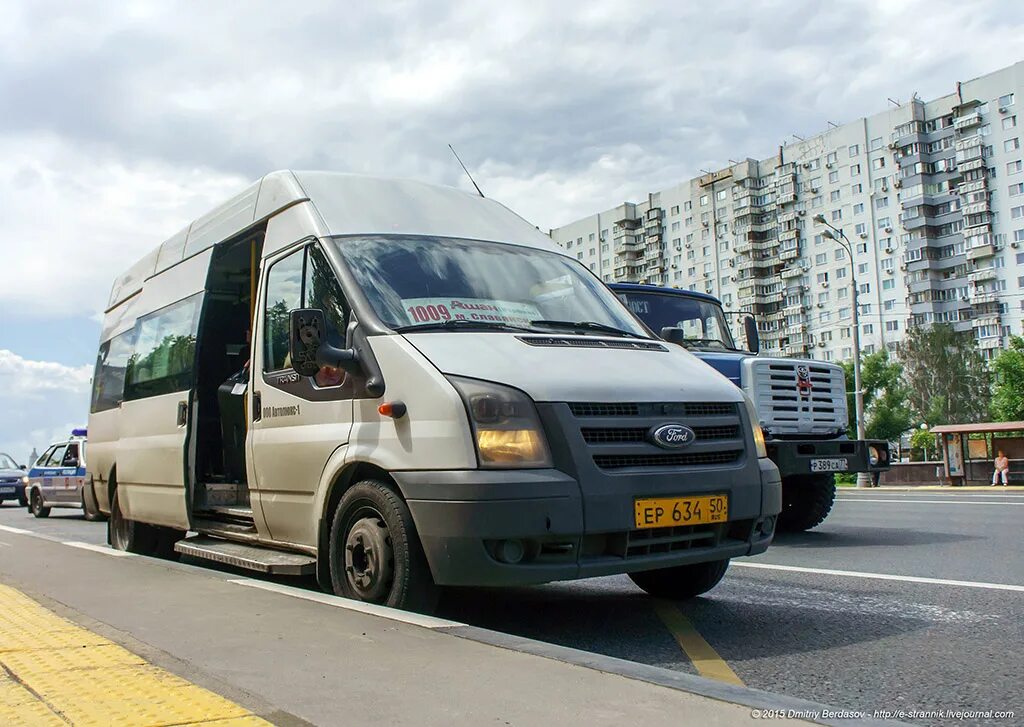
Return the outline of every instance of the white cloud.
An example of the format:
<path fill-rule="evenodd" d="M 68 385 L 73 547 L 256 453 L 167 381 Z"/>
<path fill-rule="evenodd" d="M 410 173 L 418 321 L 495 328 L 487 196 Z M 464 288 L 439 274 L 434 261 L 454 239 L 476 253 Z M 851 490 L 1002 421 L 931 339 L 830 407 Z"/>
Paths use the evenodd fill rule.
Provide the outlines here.
<path fill-rule="evenodd" d="M 72 428 L 84 426 L 87 422 L 92 365 L 71 367 L 55 362 L 28 360 L 8 350 L 0 349 L 0 407 L 5 415 L 0 419 L 0 451 L 8 453 L 20 463 L 27 463 L 30 451 L 34 448 L 41 453 L 44 447 L 56 439 L 68 436 Z"/>

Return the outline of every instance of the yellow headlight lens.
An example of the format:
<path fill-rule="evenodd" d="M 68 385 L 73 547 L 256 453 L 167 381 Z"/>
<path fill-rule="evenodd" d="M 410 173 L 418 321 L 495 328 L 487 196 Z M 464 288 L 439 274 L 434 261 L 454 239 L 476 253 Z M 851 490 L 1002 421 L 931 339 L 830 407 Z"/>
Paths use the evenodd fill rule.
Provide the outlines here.
<path fill-rule="evenodd" d="M 494 464 L 521 464 L 528 465 L 546 461 L 547 453 L 545 445 L 537 431 L 530 429 L 498 430 L 480 428 L 477 432 L 477 445 L 481 461 Z"/>

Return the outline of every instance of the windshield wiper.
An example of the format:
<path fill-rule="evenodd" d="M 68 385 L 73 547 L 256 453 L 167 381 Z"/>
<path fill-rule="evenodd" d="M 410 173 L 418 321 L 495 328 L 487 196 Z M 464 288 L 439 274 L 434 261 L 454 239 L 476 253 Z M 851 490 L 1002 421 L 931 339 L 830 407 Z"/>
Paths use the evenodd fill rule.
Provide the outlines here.
<path fill-rule="evenodd" d="M 692 344 L 698 347 L 705 344 L 717 344 L 727 351 L 741 351 L 741 349 L 728 346 L 725 342 L 720 339 L 714 338 L 687 338 L 683 340 L 682 344 L 687 347 Z"/>
<path fill-rule="evenodd" d="M 461 328 L 468 330 L 475 328 L 480 329 L 515 331 L 532 331 L 529 328 L 506 323 L 491 321 L 479 321 L 464 319 L 452 319 L 444 321 L 406 325 L 395 328 L 396 332 L 413 332 L 433 330 L 451 330 Z"/>
<path fill-rule="evenodd" d="M 529 321 L 531 325 L 541 327 L 559 328 L 581 330 L 586 330 L 605 333 L 615 335 L 639 338 L 647 340 L 648 336 L 621 329 L 611 326 L 591 321 L 580 321 L 576 322 L 559 320 L 547 320 L 542 319 Z"/>

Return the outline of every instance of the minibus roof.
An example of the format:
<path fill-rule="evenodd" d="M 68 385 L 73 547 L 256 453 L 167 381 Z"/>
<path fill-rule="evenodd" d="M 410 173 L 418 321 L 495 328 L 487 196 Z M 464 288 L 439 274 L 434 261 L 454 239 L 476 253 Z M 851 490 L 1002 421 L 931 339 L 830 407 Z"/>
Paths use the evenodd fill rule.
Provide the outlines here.
<path fill-rule="evenodd" d="M 270 173 L 231 199 L 194 221 L 148 254 L 115 280 L 107 308 L 113 308 L 140 290 L 145 279 L 216 244 L 229 240 L 294 204 L 310 201 L 330 235 L 381 234 L 405 234 L 485 240 L 523 245 L 565 254 L 548 236 L 500 203 L 453 188 L 409 180 L 385 178 L 334 172 L 285 170 Z"/>

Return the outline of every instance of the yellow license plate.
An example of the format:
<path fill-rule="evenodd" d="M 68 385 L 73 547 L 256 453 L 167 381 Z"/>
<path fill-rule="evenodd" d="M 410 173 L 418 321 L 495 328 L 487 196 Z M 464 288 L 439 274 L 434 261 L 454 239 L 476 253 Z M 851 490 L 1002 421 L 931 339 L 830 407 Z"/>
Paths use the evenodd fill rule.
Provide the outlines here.
<path fill-rule="evenodd" d="M 635 523 L 637 529 L 683 526 L 725 522 L 728 518 L 728 498 L 726 494 L 683 498 L 656 498 L 635 500 Z"/>

